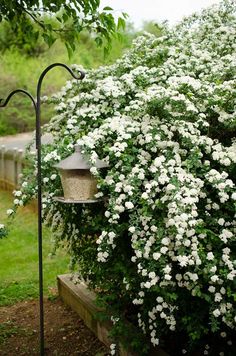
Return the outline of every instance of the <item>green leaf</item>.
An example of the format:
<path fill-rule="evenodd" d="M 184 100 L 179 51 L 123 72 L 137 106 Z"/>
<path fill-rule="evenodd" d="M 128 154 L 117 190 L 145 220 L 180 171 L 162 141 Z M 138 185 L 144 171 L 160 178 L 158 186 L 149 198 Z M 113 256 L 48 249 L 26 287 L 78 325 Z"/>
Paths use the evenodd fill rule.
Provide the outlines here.
<path fill-rule="evenodd" d="M 119 41 L 122 42 L 123 42 L 124 38 L 124 37 L 121 33 L 117 32 L 116 36 Z"/>
<path fill-rule="evenodd" d="M 50 48 L 56 40 L 57 39 L 50 34 L 44 33 L 42 35 L 45 41 Z"/>
<path fill-rule="evenodd" d="M 66 46 L 69 59 L 72 58 L 73 53 L 73 49 L 70 44 L 66 42 L 65 45 Z"/>
<path fill-rule="evenodd" d="M 123 29 L 124 30 L 126 26 L 125 20 L 123 18 L 119 17 L 118 20 L 118 25 L 117 26 L 118 30 Z"/>
<path fill-rule="evenodd" d="M 63 13 L 62 18 L 65 23 L 68 19 L 69 18 L 67 14 L 65 13 Z"/>
<path fill-rule="evenodd" d="M 104 47 L 104 58 L 108 58 L 107 57 L 110 51 L 108 47 Z"/>
<path fill-rule="evenodd" d="M 129 18 L 129 15 L 127 13 L 123 12 L 122 11 L 122 15 L 124 18 L 125 19 Z"/>
<path fill-rule="evenodd" d="M 113 9 L 111 7 L 107 6 L 103 8 L 103 11 L 113 11 Z"/>
<path fill-rule="evenodd" d="M 98 46 L 102 46 L 103 42 L 101 37 L 97 37 L 96 36 L 95 41 L 97 45 Z"/>

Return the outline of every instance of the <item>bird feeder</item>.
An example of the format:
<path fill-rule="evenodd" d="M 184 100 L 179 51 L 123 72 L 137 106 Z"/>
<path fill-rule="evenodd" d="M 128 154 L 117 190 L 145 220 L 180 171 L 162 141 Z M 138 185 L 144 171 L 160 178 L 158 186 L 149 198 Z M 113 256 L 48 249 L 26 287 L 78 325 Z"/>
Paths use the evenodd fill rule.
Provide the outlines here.
<path fill-rule="evenodd" d="M 64 194 L 64 198 L 62 198 L 64 202 L 92 202 L 96 200 L 94 196 L 98 192 L 97 187 L 97 181 L 95 177 L 91 174 L 90 169 L 92 166 L 88 160 L 82 155 L 80 148 L 77 144 L 75 147 L 75 152 L 70 156 L 60 162 L 55 166 L 59 171 L 61 179 Z M 93 167 L 100 169 L 108 167 L 107 163 L 101 160 L 97 159 Z"/>

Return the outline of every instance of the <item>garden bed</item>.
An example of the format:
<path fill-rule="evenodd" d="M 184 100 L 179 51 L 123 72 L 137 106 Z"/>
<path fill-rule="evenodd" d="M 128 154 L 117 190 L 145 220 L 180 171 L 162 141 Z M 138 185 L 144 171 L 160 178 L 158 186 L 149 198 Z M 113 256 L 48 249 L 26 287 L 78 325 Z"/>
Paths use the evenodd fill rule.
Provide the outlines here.
<path fill-rule="evenodd" d="M 103 356 L 107 354 L 107 350 L 84 324 L 75 312 L 65 306 L 56 296 L 54 300 L 45 300 L 45 355 L 70 356 L 76 355 L 91 356 Z M 39 333 L 38 329 L 39 325 L 38 304 L 38 300 L 22 301 L 14 305 L 0 308 L 0 352 L 1 356 L 18 355 L 29 355 L 31 356 L 39 354 Z"/>

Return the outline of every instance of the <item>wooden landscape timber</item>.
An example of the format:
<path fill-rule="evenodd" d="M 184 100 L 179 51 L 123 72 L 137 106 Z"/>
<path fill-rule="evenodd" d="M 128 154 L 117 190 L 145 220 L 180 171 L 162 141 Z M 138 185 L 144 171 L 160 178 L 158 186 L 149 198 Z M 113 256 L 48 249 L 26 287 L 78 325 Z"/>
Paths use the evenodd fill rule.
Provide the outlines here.
<path fill-rule="evenodd" d="M 77 284 L 73 283 L 70 273 L 64 275 L 60 275 L 57 277 L 58 285 L 58 289 L 59 295 L 65 303 L 78 313 L 79 317 L 83 320 L 86 326 L 93 331 L 100 341 L 105 344 L 109 348 L 112 341 L 109 337 L 109 332 L 112 326 L 112 323 L 102 321 L 98 320 L 97 315 L 101 309 L 98 308 L 95 303 L 96 298 L 96 294 L 88 289 L 85 283 L 82 282 Z M 139 356 L 130 350 L 128 351 L 123 348 L 121 343 L 119 346 L 119 356 Z M 150 356 L 168 356 L 168 354 L 160 348 L 156 348 L 150 352 Z"/>

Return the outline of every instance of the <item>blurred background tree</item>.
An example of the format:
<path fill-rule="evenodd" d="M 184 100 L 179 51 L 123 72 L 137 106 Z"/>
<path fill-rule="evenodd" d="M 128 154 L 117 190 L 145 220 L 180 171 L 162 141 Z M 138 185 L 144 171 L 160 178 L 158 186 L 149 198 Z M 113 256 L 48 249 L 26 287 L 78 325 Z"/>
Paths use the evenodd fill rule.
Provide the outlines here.
<path fill-rule="evenodd" d="M 137 31 L 129 21 L 125 28 L 124 15 L 121 20 L 118 19 L 116 23 L 111 13 L 111 8 L 105 8 L 99 12 L 99 1 L 70 1 L 70 5 L 64 7 L 64 1 L 56 1 L 56 6 L 46 1 L 27 1 L 15 0 L 10 2 L 3 0 L 0 5 L 0 98 L 4 98 L 12 90 L 19 87 L 34 93 L 38 77 L 44 68 L 54 62 L 63 62 L 69 64 L 75 63 L 80 64 L 86 69 L 111 64 L 122 55 L 125 49 L 129 48 L 134 38 L 145 30 L 160 35 L 161 31 L 159 27 L 148 22 L 144 22 L 143 29 Z M 15 96 L 7 109 L 0 112 L 0 136 L 12 134 L 34 130 L 35 124 L 33 111 L 28 99 L 23 96 Z M 43 86 L 42 95 L 49 96 L 59 90 L 66 81 L 66 74 L 59 69 L 48 73 Z M 42 122 L 46 123 L 54 113 L 52 105 L 44 105 L 42 112 Z M 105 30 L 101 32 L 92 29 L 91 15 L 99 23 L 105 22 Z M 81 20 L 83 6 L 79 13 L 78 9 L 73 12 L 75 2 L 84 6 L 82 28 L 72 27 Z M 66 37 L 67 28 L 72 37 Z M 108 47 L 113 49 L 107 52 Z M 56 30 L 62 28 L 61 32 Z M 68 51 L 71 56 L 68 58 Z M 88 20 L 84 20 L 87 15 Z M 65 45 L 68 47 L 66 52 Z M 104 57 L 104 48 L 106 53 Z"/>
<path fill-rule="evenodd" d="M 113 9 L 109 7 L 100 8 L 100 0 L 72 0 L 68 1 L 60 0 L 14 0 L 10 1 L 6 0 L 1 0 L 0 7 L 0 22 L 6 21 L 13 35 L 10 39 L 9 46 L 14 45 L 23 45 L 17 42 L 18 36 L 23 33 L 24 41 L 37 43 L 42 38 L 49 47 L 58 39 L 65 44 L 70 57 L 75 49 L 78 42 L 80 33 L 85 30 L 95 35 L 95 42 L 99 45 L 103 45 L 105 39 L 105 50 L 108 51 L 111 47 L 111 39 L 118 34 L 119 30 L 125 28 L 125 18 L 128 16 L 124 12 L 116 21 L 112 13 Z"/>

